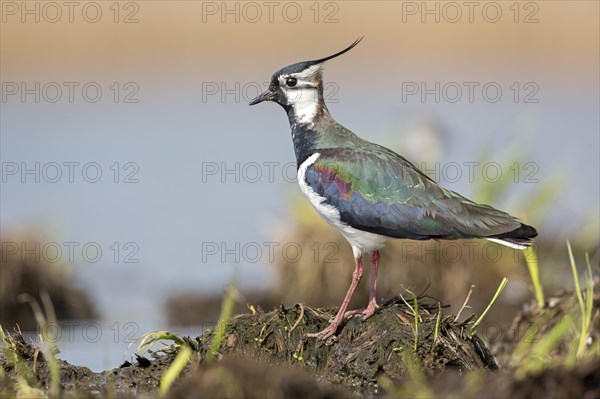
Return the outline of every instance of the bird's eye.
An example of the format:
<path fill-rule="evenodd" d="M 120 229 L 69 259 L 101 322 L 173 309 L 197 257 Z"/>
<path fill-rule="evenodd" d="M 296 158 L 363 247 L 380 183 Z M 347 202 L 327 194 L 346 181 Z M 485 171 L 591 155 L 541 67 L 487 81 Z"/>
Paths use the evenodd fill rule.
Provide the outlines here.
<path fill-rule="evenodd" d="M 294 87 L 297 83 L 297 79 L 293 77 L 288 77 L 286 80 L 286 85 L 290 87 Z"/>

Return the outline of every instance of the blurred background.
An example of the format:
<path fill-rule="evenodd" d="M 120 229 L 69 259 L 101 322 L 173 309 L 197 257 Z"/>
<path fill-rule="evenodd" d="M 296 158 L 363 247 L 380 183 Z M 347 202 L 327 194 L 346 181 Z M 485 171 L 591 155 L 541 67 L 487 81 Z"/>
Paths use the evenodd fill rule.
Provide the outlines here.
<path fill-rule="evenodd" d="M 248 101 L 265 89 L 272 73 L 287 64 L 331 55 L 364 34 L 365 38 L 353 51 L 327 64 L 325 94 L 332 116 L 362 137 L 387 146 L 408 157 L 443 186 L 510 212 L 539 229 L 538 250 L 543 280 L 550 291 L 569 287 L 565 239 L 572 241 L 578 261 L 588 252 L 594 265 L 598 265 L 600 183 L 599 98 L 599 3 L 586 1 L 445 3 L 441 2 L 215 2 L 165 1 L 56 3 L 3 1 L 0 44 L 2 185 L 0 195 L 2 250 L 0 321 L 6 330 L 18 323 L 24 331 L 36 332 L 29 305 L 19 300 L 19 293 L 49 292 L 61 323 L 52 332 L 65 360 L 100 370 L 118 365 L 130 340 L 150 330 L 170 329 L 196 336 L 216 321 L 223 289 L 235 278 L 242 294 L 239 312 L 247 302 L 266 307 L 303 301 L 313 306 L 339 306 L 353 269 L 349 246 L 313 212 L 297 187 L 294 156 L 286 114 L 273 103 L 248 108 Z M 380 298 L 389 298 L 407 288 L 421 293 L 424 289 L 457 312 L 472 283 L 476 285 L 469 312 L 482 312 L 504 275 L 511 280 L 489 320 L 504 324 L 532 296 L 522 254 L 484 242 L 458 242 L 449 244 L 390 242 L 382 260 Z M 366 281 L 353 306 L 366 305 Z"/>

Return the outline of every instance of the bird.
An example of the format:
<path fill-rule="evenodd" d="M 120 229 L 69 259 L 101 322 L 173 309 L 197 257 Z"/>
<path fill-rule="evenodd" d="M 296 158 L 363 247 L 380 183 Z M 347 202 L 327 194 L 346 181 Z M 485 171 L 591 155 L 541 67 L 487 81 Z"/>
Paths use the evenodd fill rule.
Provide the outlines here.
<path fill-rule="evenodd" d="M 522 250 L 530 246 L 537 235 L 537 230 L 507 213 L 484 204 L 479 204 L 440 186 L 408 160 L 390 149 L 363 139 L 336 121 L 331 115 L 324 100 L 324 63 L 348 52 L 361 41 L 362 36 L 340 52 L 316 60 L 299 62 L 285 67 L 273 73 L 267 90 L 249 102 L 249 106 L 264 102 L 274 102 L 282 106 L 288 116 L 296 160 L 297 178 L 301 190 L 322 218 L 341 232 L 352 248 L 355 265 L 350 286 L 335 317 L 329 320 L 328 326 L 319 332 L 306 335 L 324 341 L 334 335 L 346 319 L 360 315 L 364 321 L 372 316 L 378 308 L 376 292 L 380 252 L 388 239 L 430 240 L 461 239 L 485 239 L 517 249 Z M 347 311 L 349 303 L 364 273 L 362 262 L 363 255 L 369 255 L 371 265 L 369 299 L 366 309 Z"/>

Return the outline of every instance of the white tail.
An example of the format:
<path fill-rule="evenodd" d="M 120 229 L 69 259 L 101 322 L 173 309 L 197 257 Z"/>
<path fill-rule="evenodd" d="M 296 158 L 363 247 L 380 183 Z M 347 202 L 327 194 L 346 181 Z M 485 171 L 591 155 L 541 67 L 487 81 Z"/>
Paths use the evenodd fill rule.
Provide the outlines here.
<path fill-rule="evenodd" d="M 524 250 L 528 247 L 528 245 L 518 244 L 506 241 L 501 239 L 491 238 L 487 238 L 487 240 L 500 244 L 513 248 L 513 249 Z"/>

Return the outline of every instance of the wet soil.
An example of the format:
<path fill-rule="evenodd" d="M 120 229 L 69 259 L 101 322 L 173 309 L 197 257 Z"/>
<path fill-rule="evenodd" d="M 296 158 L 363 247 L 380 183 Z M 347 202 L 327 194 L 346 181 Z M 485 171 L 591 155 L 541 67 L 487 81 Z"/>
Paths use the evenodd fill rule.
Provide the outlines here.
<path fill-rule="evenodd" d="M 267 365 L 258 369 L 276 368 L 280 374 L 278 385 L 289 386 L 284 382 L 296 375 L 311 380 L 315 385 L 324 384 L 370 396 L 378 393 L 378 378 L 400 381 L 406 373 L 407 367 L 404 354 L 414 355 L 425 369 L 435 372 L 450 368 L 465 372 L 471 370 L 494 370 L 498 366 L 481 340 L 471 335 L 467 325 L 453 323 L 450 316 L 437 319 L 438 306 L 421 304 L 418 311 L 418 328 L 415 329 L 413 310 L 397 299 L 387 303 L 372 317 L 365 322 L 355 317 L 347 322 L 336 337 L 326 342 L 306 337 L 306 333 L 321 331 L 334 315 L 335 309 L 315 309 L 300 304 L 290 308 L 281 307 L 267 313 L 259 312 L 235 316 L 227 327 L 219 357 L 229 359 L 245 359 L 222 364 L 212 373 L 222 374 L 224 369 L 250 368 L 248 362 Z M 175 348 L 149 359 L 141 359 L 106 373 L 94 373 L 84 367 L 76 367 L 61 361 L 61 382 L 64 392 L 77 392 L 86 396 L 103 395 L 110 390 L 125 396 L 156 393 L 162 374 L 174 358 Z M 36 364 L 35 375 L 42 387 L 48 386 L 49 372 L 42 355 L 16 335 L 18 351 L 23 359 Z M 206 371 L 204 358 L 215 332 L 186 340 L 195 351 L 195 358 L 190 367 Z M 11 371 L 14 367 L 6 357 L 3 362 L 6 370 Z M 290 369 L 289 377 L 283 370 Z M 269 376 L 269 387 L 273 382 Z M 264 377 L 269 373 L 261 372 Z"/>
<path fill-rule="evenodd" d="M 304 335 L 322 330 L 336 309 L 318 309 L 299 304 L 292 307 L 281 306 L 269 312 L 258 311 L 234 317 L 228 324 L 216 361 L 208 362 L 205 357 L 215 333 L 210 332 L 201 337 L 184 339 L 194 351 L 191 360 L 166 396 L 191 398 L 204 397 L 256 398 L 269 397 L 337 398 L 346 397 L 446 397 L 450 396 L 471 397 L 600 397 L 600 367 L 597 361 L 579 363 L 571 368 L 551 365 L 540 372 L 517 379 L 511 365 L 501 363 L 500 368 L 485 343 L 470 332 L 472 321 L 454 323 L 454 316 L 442 316 L 438 319 L 439 304 L 426 299 L 419 300 L 418 325 L 416 329 L 413 310 L 400 299 L 396 298 L 383 305 L 375 315 L 366 321 L 355 318 L 348 320 L 338 332 L 336 338 L 324 343 Z M 177 354 L 176 347 L 167 347 L 160 351 L 151 353 L 103 373 L 95 373 L 86 368 L 60 362 L 61 396 L 66 397 L 157 397 L 162 376 Z M 42 354 L 17 334 L 12 334 L 13 354 L 5 348 L 1 356 L 0 391 L 2 397 L 16 397 L 20 392 L 16 375 L 27 376 L 30 385 L 41 389 L 40 393 L 46 393 L 50 383 L 49 369 Z M 552 323 L 546 310 L 542 311 L 530 305 L 515 320 L 515 324 L 522 321 Z M 566 296 L 555 301 L 549 312 L 559 318 L 573 306 L 572 297 Z M 508 360 L 508 354 L 520 342 L 508 341 L 495 343 L 498 359 Z M 593 330 L 593 339 L 597 339 L 598 325 L 597 321 Z M 561 356 L 559 345 L 550 356 Z M 15 362 L 14 352 L 20 360 Z"/>

